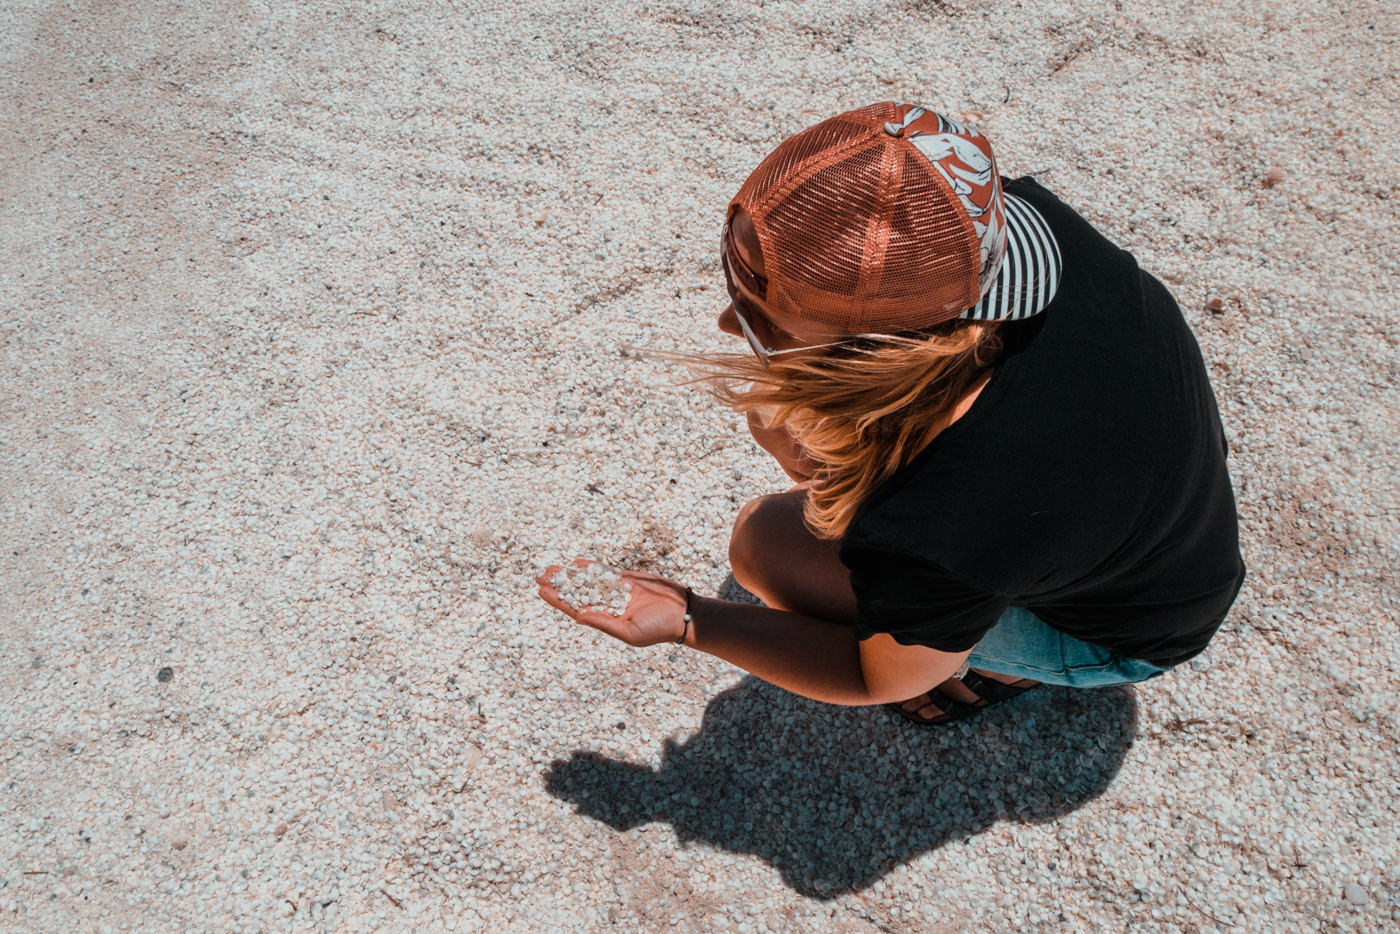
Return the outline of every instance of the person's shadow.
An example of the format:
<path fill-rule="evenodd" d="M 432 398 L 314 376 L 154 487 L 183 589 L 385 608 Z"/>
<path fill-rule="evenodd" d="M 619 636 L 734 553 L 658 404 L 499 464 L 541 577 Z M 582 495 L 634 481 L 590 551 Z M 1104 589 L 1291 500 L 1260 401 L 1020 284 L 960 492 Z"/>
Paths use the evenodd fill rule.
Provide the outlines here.
<path fill-rule="evenodd" d="M 952 726 L 921 728 L 883 707 L 849 708 L 820 704 L 749 677 L 711 700 L 698 731 L 687 743 L 666 742 L 659 770 L 581 750 L 552 764 L 545 776 L 549 793 L 574 803 L 579 812 L 621 830 L 660 820 L 671 824 L 682 843 L 699 840 L 733 852 L 755 854 L 770 863 L 794 890 L 826 899 L 868 886 L 884 873 L 924 853 L 975 834 L 999 820 L 1040 822 L 1062 815 L 1102 793 L 1116 774 L 1136 732 L 1136 705 L 1131 688 L 1073 690 L 1046 686 Z"/>

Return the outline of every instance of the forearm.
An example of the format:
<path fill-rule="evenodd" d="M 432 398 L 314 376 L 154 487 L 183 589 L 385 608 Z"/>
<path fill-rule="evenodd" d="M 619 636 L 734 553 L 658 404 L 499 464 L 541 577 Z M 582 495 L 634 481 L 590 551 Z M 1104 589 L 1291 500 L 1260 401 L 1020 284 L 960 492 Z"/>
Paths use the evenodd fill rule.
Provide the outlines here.
<path fill-rule="evenodd" d="M 839 705 L 864 705 L 879 702 L 870 695 L 862 672 L 859 643 L 852 627 L 798 614 L 697 596 L 692 599 L 692 621 L 684 644 L 728 661 L 781 688 L 816 700 Z"/>

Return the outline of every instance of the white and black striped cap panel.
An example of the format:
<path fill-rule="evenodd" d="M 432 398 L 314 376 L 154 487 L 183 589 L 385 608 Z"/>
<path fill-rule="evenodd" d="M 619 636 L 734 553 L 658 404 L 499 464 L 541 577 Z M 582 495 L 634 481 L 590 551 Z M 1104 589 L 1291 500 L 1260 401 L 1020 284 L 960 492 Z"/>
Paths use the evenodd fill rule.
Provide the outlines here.
<path fill-rule="evenodd" d="M 1003 194 L 1008 222 L 1008 233 L 1006 251 L 998 274 L 988 291 L 979 302 L 959 317 L 972 320 L 1015 320 L 1030 317 L 1042 311 L 1052 300 L 1058 288 L 1062 262 L 1057 243 L 1044 220 L 1031 205 L 1011 194 Z"/>
<path fill-rule="evenodd" d="M 1036 262 L 1037 270 L 1032 280 L 1035 288 L 1034 299 L 1027 314 L 1032 315 L 1037 313 L 1050 303 L 1058 288 L 1062 262 L 1057 243 L 1043 217 L 1030 204 L 1014 196 L 1006 196 L 1008 211 L 1015 211 L 1024 219 L 1028 242 L 1034 242 L 1035 246 L 1030 251 Z"/>

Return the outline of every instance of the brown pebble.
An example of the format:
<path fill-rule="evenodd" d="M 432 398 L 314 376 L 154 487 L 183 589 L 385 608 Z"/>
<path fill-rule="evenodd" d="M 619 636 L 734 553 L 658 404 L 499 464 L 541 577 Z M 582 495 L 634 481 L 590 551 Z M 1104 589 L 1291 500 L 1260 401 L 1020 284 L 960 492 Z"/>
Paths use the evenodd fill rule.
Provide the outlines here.
<path fill-rule="evenodd" d="M 1263 177 L 1263 183 L 1266 188 L 1272 188 L 1281 183 L 1285 178 L 1285 172 L 1280 166 L 1272 166 L 1268 168 Z"/>
<path fill-rule="evenodd" d="M 1206 301 L 1205 308 L 1213 314 L 1221 314 L 1224 310 L 1224 303 L 1222 299 L 1218 297 L 1212 297 Z"/>
<path fill-rule="evenodd" d="M 183 838 L 177 838 L 171 841 L 172 848 L 178 851 L 186 848 L 188 844 L 187 840 Z"/>

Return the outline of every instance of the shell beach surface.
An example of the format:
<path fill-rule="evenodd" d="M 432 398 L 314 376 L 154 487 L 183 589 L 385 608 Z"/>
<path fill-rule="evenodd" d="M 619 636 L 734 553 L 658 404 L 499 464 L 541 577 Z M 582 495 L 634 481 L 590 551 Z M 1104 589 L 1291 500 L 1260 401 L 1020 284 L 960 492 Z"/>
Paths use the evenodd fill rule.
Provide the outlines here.
<path fill-rule="evenodd" d="M 0 6 L 0 689 L 0 923 L 5 931 L 1012 931 L 1386 931 L 1400 922 L 1399 616 L 1400 308 L 1396 4 L 1126 3 L 855 2 L 201 3 L 11 0 Z M 986 131 L 1006 176 L 1033 174 L 1170 286 L 1201 343 L 1227 429 L 1249 579 L 1212 648 L 1173 674 L 1134 688 L 1038 691 L 945 730 L 916 729 L 884 708 L 836 708 L 793 696 L 679 645 L 634 650 L 568 620 L 536 598 L 535 574 L 578 554 L 742 600 L 727 567 L 728 528 L 744 501 L 786 486 L 777 464 L 658 352 L 744 350 L 714 326 L 725 296 L 717 250 L 726 201 L 778 141 L 827 115 L 885 99 L 924 103 Z"/>

